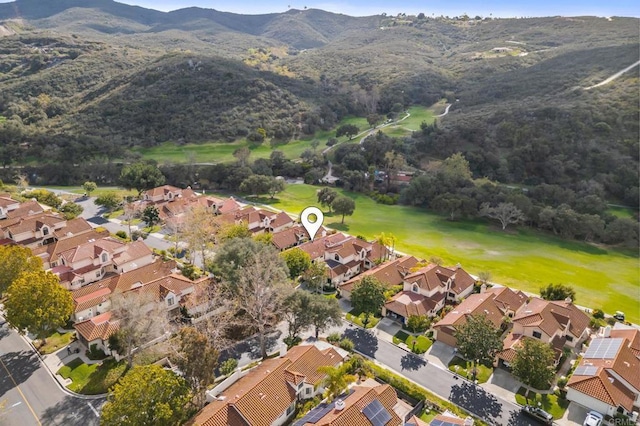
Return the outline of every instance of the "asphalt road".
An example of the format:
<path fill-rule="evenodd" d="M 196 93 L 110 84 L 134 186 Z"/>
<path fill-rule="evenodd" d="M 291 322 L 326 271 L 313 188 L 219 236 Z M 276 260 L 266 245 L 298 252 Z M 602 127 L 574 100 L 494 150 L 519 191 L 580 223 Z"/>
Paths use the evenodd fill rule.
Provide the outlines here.
<path fill-rule="evenodd" d="M 40 361 L 29 345 L 14 330 L 3 324 L 0 328 L 0 422 L 1 426 L 95 426 L 99 425 L 99 411 L 104 403 L 105 399 L 93 400 L 87 400 L 75 397 L 63 392 Z M 0 323 L 5 323 L 1 318 Z"/>
<path fill-rule="evenodd" d="M 487 392 L 481 387 L 430 364 L 422 357 L 409 353 L 386 341 L 377 339 L 373 334 L 360 328 L 352 327 L 345 330 L 344 335 L 354 341 L 356 350 L 371 358 L 375 359 L 389 368 L 407 377 L 443 398 L 455 403 L 482 418 L 490 421 L 496 425 L 522 426 L 537 425 L 538 423 L 531 419 L 520 414 L 520 407 L 516 404 L 502 399 Z"/>

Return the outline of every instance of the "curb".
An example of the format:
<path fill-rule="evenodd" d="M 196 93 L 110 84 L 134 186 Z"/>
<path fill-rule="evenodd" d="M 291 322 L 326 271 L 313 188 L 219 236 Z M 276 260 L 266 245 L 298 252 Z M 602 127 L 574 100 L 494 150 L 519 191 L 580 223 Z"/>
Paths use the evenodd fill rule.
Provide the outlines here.
<path fill-rule="evenodd" d="M 18 333 L 21 337 L 30 347 L 50 375 L 54 381 L 62 391 L 68 395 L 79 399 L 88 400 L 96 400 L 106 398 L 108 395 L 108 393 L 96 395 L 86 395 L 80 394 L 70 390 L 63 385 L 57 378 L 55 373 L 51 371 L 49 367 L 46 363 L 43 357 L 38 351 L 30 340 L 25 336 L 19 333 Z"/>

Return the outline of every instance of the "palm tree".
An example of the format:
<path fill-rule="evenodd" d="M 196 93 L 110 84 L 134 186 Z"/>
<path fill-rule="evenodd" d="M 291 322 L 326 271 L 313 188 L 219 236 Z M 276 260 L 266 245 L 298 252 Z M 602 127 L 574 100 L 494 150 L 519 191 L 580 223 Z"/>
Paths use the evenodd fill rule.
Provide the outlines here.
<path fill-rule="evenodd" d="M 375 241 L 383 246 L 389 250 L 384 252 L 384 260 L 387 260 L 389 257 L 389 252 L 393 254 L 395 247 L 395 242 L 397 241 L 397 237 L 391 233 L 385 233 L 383 232 L 375 236 Z M 380 261 L 382 261 L 382 252 L 381 254 Z"/>
<path fill-rule="evenodd" d="M 330 366 L 323 366 L 318 368 L 318 372 L 325 373 L 326 377 L 324 381 L 325 391 L 324 397 L 325 397 L 330 401 L 336 398 L 347 388 L 349 384 L 357 380 L 354 375 L 346 374 L 347 369 L 346 365 L 338 367 Z"/>
<path fill-rule="evenodd" d="M 357 376 L 357 382 L 360 383 L 363 378 L 367 378 L 373 375 L 372 369 L 364 358 L 360 355 L 356 354 L 357 355 L 353 355 L 347 364 L 346 371 L 356 376 Z"/>

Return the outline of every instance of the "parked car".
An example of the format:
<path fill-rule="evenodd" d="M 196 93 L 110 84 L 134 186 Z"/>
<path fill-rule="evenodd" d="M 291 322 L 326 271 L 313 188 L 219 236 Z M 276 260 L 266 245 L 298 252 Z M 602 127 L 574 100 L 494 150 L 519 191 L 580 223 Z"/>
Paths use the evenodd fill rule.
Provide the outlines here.
<path fill-rule="evenodd" d="M 528 416 L 536 419 L 544 424 L 549 425 L 553 425 L 553 416 L 540 408 L 535 406 L 525 405 L 522 409 L 523 413 Z"/>
<path fill-rule="evenodd" d="M 595 411 L 590 411 L 587 415 L 583 423 L 583 426 L 601 426 L 603 423 L 604 419 L 603 415 Z"/>
<path fill-rule="evenodd" d="M 625 320 L 625 316 L 624 312 L 618 311 L 616 311 L 616 312 L 613 316 L 616 320 L 624 322 Z"/>

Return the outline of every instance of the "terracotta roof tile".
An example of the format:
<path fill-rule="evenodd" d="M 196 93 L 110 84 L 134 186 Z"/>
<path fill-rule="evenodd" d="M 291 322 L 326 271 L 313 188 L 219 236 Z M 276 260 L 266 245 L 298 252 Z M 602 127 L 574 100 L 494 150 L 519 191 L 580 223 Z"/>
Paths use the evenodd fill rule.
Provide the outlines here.
<path fill-rule="evenodd" d="M 385 302 L 385 308 L 390 311 L 394 312 L 406 318 L 412 315 L 416 315 L 420 316 L 425 315 L 430 315 L 430 311 L 434 309 L 445 297 L 443 293 L 437 293 L 432 299 L 411 291 L 402 291 L 393 296 L 389 301 Z"/>
<path fill-rule="evenodd" d="M 118 321 L 111 321 L 111 312 L 106 312 L 106 313 L 96 316 L 85 321 L 74 324 L 74 327 L 80 335 L 86 339 L 89 342 L 96 339 L 106 340 L 119 329 Z"/>
<path fill-rule="evenodd" d="M 410 269 L 414 267 L 419 261 L 418 259 L 412 256 L 406 256 L 386 262 L 362 273 L 358 276 L 340 285 L 340 288 L 346 291 L 352 291 L 354 285 L 366 276 L 374 276 L 383 284 L 388 287 L 399 285 L 403 283 L 404 276 L 408 274 Z"/>

